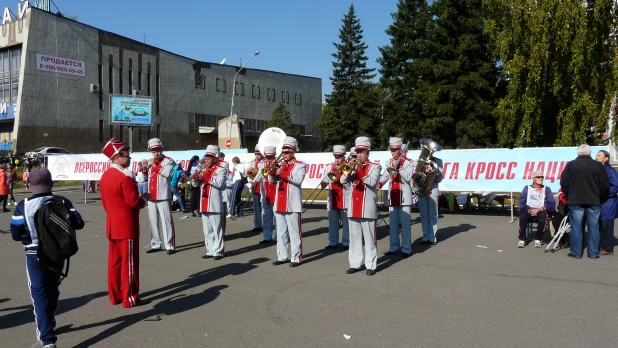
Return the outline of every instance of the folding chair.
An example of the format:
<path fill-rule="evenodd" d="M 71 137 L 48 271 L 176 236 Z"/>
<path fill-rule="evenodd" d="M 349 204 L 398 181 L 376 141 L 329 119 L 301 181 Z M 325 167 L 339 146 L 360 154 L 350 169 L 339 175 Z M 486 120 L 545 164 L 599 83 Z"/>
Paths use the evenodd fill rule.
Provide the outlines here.
<path fill-rule="evenodd" d="M 550 251 L 553 253 L 558 250 L 562 249 L 562 246 L 559 244 L 566 231 L 570 229 L 571 225 L 568 222 L 568 216 L 565 216 L 561 222 L 561 223 L 557 232 L 549 243 L 544 251 L 546 253 Z M 553 242 L 554 245 L 553 248 L 551 247 Z"/>

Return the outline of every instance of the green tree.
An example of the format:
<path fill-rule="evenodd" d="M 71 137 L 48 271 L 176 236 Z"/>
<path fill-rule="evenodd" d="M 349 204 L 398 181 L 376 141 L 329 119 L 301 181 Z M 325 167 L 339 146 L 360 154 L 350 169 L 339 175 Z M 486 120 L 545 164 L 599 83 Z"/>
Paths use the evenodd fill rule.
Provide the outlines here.
<path fill-rule="evenodd" d="M 425 0 L 399 0 L 398 10 L 393 16 L 394 22 L 386 31 L 391 37 L 391 44 L 380 48 L 383 56 L 380 60 L 382 77 L 381 82 L 384 88 L 391 96 L 383 102 L 388 113 L 385 119 L 385 129 L 392 135 L 401 135 L 414 143 L 421 137 L 429 137 L 448 148 L 486 147 L 495 143 L 495 122 L 493 114 L 495 103 L 495 91 L 499 72 L 489 53 L 488 37 L 483 33 L 483 0 L 435 0 L 430 7 Z"/>
<path fill-rule="evenodd" d="M 287 135 L 295 138 L 300 141 L 300 130 L 293 124 L 290 113 L 282 101 L 273 112 L 272 117 L 268 123 L 268 128 L 272 127 L 276 127 L 282 129 Z"/>
<path fill-rule="evenodd" d="M 355 13 L 354 6 L 350 5 L 348 13 L 343 17 L 339 35 L 340 43 L 334 43 L 336 50 L 332 55 L 335 59 L 333 63 L 333 75 L 330 79 L 333 88 L 332 93 L 326 96 L 326 102 L 323 108 L 321 116 L 316 125 L 321 128 L 327 150 L 332 149 L 332 145 L 341 144 L 350 147 L 354 144 L 355 137 L 361 135 L 369 136 L 375 142 L 378 137 L 378 128 L 379 120 L 375 117 L 376 105 L 375 86 L 369 81 L 375 76 L 373 68 L 367 68 L 367 57 L 365 53 L 367 46 L 363 40 L 363 32 L 360 22 Z"/>
<path fill-rule="evenodd" d="M 380 127 L 384 147 L 389 136 L 400 136 L 414 144 L 422 137 L 420 125 L 422 113 L 421 103 L 415 98 L 415 92 L 423 75 L 423 71 L 432 63 L 427 55 L 427 31 L 431 21 L 427 0 L 399 0 L 396 12 L 392 14 L 393 22 L 385 31 L 390 37 L 390 44 L 379 48 L 382 55 L 378 60 L 381 66 L 380 70 L 381 76 L 380 81 L 381 91 L 379 95 L 381 128 Z"/>
<path fill-rule="evenodd" d="M 596 144 L 602 141 L 602 134 L 605 130 L 611 100 L 616 90 L 615 40 L 609 40 L 609 35 L 616 27 L 616 15 L 612 0 L 583 1 L 579 0 L 487 0 L 489 12 L 486 22 L 485 30 L 492 38 L 496 55 L 503 64 L 504 77 L 508 81 L 507 94 L 499 103 L 497 109 L 499 143 L 503 145 L 512 144 L 516 146 L 561 146 L 576 145 L 585 142 Z"/>

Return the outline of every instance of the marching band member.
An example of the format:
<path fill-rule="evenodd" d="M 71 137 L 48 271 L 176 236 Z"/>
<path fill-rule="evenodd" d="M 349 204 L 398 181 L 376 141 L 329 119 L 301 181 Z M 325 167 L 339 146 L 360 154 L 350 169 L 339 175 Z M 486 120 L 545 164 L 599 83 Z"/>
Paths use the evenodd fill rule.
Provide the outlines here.
<path fill-rule="evenodd" d="M 281 166 L 276 171 L 269 171 L 268 180 L 272 183 L 277 182 L 275 204 L 275 212 L 277 236 L 277 261 L 273 262 L 274 266 L 290 262 L 288 247 L 291 243 L 291 260 L 290 267 L 298 267 L 302 261 L 302 241 L 301 218 L 302 208 L 301 185 L 306 173 L 306 166 L 303 162 L 296 160 L 295 155 L 297 148 L 297 140 L 292 137 L 286 136 L 284 140 L 282 152 L 283 156 L 283 160 Z"/>
<path fill-rule="evenodd" d="M 268 179 L 262 176 L 262 169 L 266 168 L 276 161 L 276 146 L 264 146 L 264 152 L 265 160 L 260 163 L 256 180 L 258 180 L 260 185 L 261 197 L 263 216 L 263 240 L 258 243 L 262 244 L 276 242 L 276 235 L 273 239 L 274 221 L 273 209 L 275 202 L 277 183 L 271 183 Z"/>
<path fill-rule="evenodd" d="M 411 255 L 411 221 L 410 217 L 412 202 L 412 190 L 410 184 L 411 177 L 414 171 L 413 162 L 404 155 L 402 145 L 402 138 L 392 136 L 389 140 L 389 146 L 392 157 L 386 164 L 387 168 L 394 168 L 395 173 L 389 173 L 389 170 L 385 170 L 380 180 L 379 188 L 380 187 L 390 181 L 388 192 L 389 208 L 389 217 L 390 223 L 389 227 L 390 241 L 390 246 L 389 251 L 384 255 L 393 255 L 401 252 L 402 257 L 406 258 Z M 401 242 L 399 236 L 399 227 L 401 224 Z"/>
<path fill-rule="evenodd" d="M 101 199 L 106 215 L 106 233 L 109 240 L 108 263 L 108 294 L 112 305 L 122 304 L 124 308 L 142 305 L 150 301 L 139 299 L 139 238 L 140 234 L 139 217 L 140 210 L 145 206 L 150 194 L 146 192 L 139 194 L 133 174 L 128 168 L 131 160 L 129 148 L 116 138 L 112 138 L 105 145 L 102 152 L 112 163 L 111 167 L 101 176 Z"/>
<path fill-rule="evenodd" d="M 151 241 L 151 249 L 145 252 L 150 253 L 161 251 L 161 240 L 159 234 L 159 219 L 161 219 L 164 240 L 164 244 L 168 255 L 175 254 L 175 232 L 173 220 L 170 210 L 171 190 L 171 180 L 173 169 L 176 164 L 173 159 L 164 155 L 162 141 L 158 138 L 153 138 L 148 141 L 148 151 L 150 151 L 153 157 L 149 159 L 149 179 L 148 192 L 151 196 L 148 205 L 150 223 Z"/>
<path fill-rule="evenodd" d="M 251 188 L 252 194 L 254 214 L 254 227 L 252 231 L 258 232 L 263 231 L 262 217 L 261 196 L 261 189 L 259 181 L 253 181 Z M 260 163 L 262 163 L 264 159 L 263 155 L 260 152 L 259 147 L 257 144 L 255 147 L 255 159 L 250 162 L 249 168 L 254 168 L 259 170 Z"/>
<path fill-rule="evenodd" d="M 225 204 L 223 201 L 223 192 L 226 188 L 226 182 L 228 171 L 228 165 L 218 159 L 219 147 L 214 145 L 208 145 L 206 151 L 205 157 L 206 165 L 202 173 L 201 199 L 200 211 L 202 215 L 203 228 L 205 240 L 206 254 L 202 256 L 203 259 L 212 258 L 216 260 L 222 259 L 224 254 L 225 217 Z"/>
<path fill-rule="evenodd" d="M 339 222 L 341 219 L 343 227 L 342 244 L 344 249 L 349 248 L 349 229 L 348 218 L 346 210 L 346 203 L 349 199 L 350 191 L 350 184 L 342 184 L 340 179 L 342 174 L 340 168 L 345 162 L 345 146 L 336 144 L 333 148 L 333 154 L 336 161 L 330 164 L 327 172 L 337 173 L 337 181 L 326 182 L 325 179 L 321 184 L 323 188 L 329 187 L 329 192 L 327 198 L 327 207 L 329 223 L 329 231 L 328 244 L 325 249 L 337 248 L 339 241 Z"/>
<path fill-rule="evenodd" d="M 367 269 L 366 275 L 372 276 L 376 273 L 377 259 L 377 240 L 376 235 L 377 205 L 377 196 L 376 191 L 381 171 L 381 165 L 369 162 L 370 142 L 369 137 L 358 137 L 355 142 L 357 155 L 357 160 L 352 162 L 352 172 L 349 176 L 344 173 L 341 177 L 341 182 L 345 184 L 351 183 L 351 193 L 348 208 L 350 238 L 349 259 L 350 267 L 345 273 L 351 274 L 362 270 L 363 250 L 362 252 L 363 238 L 365 243 L 365 265 Z"/>
<path fill-rule="evenodd" d="M 430 190 L 427 194 L 418 196 L 418 204 L 421 220 L 423 236 L 422 240 L 417 244 L 429 244 L 433 246 L 437 244 L 436 236 L 438 225 L 438 211 L 439 189 L 439 184 L 442 180 L 443 176 L 443 163 L 441 159 L 432 156 L 430 160 L 435 162 L 439 170 Z M 425 167 L 425 173 L 430 173 L 432 169 L 429 165 Z"/>

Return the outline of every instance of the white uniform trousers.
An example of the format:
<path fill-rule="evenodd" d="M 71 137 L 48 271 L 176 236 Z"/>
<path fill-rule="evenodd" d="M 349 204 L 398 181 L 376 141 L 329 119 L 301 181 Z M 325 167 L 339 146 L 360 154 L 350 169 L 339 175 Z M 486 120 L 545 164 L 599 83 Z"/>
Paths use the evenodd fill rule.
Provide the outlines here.
<path fill-rule="evenodd" d="M 389 217 L 390 223 L 389 227 L 390 243 L 389 252 L 398 252 L 400 251 L 407 254 L 411 253 L 411 220 L 410 216 L 411 212 L 411 206 L 391 206 L 389 209 Z M 401 224 L 401 242 L 399 235 L 399 227 Z"/>
<path fill-rule="evenodd" d="M 436 235 L 438 227 L 438 206 L 439 192 L 437 189 L 433 189 L 431 195 L 420 197 L 418 202 L 421 220 L 422 230 L 423 236 L 422 241 L 436 242 Z"/>
<path fill-rule="evenodd" d="M 225 232 L 222 224 L 224 213 L 206 213 L 202 212 L 202 218 L 204 237 L 205 239 L 206 255 L 211 256 L 224 256 L 224 236 Z"/>
<path fill-rule="evenodd" d="M 282 261 L 289 260 L 297 263 L 302 262 L 302 241 L 301 218 L 301 213 L 283 213 L 275 212 L 276 221 L 277 241 L 277 257 L 278 261 Z M 291 243 L 291 259 L 289 256 L 288 248 Z"/>
<path fill-rule="evenodd" d="M 161 241 L 159 231 L 159 220 L 161 220 L 165 249 L 168 250 L 175 250 L 176 245 L 175 240 L 175 230 L 172 216 L 170 210 L 170 200 L 158 200 L 156 201 L 148 201 L 148 211 L 150 223 L 151 243 L 151 249 L 157 249 L 161 248 Z"/>
<path fill-rule="evenodd" d="M 377 255 L 376 220 L 372 219 L 350 218 L 349 221 L 350 241 L 349 250 L 349 262 L 351 268 L 360 268 L 363 260 L 363 238 L 365 243 L 365 265 L 367 269 L 375 270 L 377 265 Z"/>
<path fill-rule="evenodd" d="M 328 245 L 333 246 L 337 245 L 339 242 L 339 221 L 341 220 L 343 226 L 342 229 L 343 229 L 342 242 L 343 246 L 349 246 L 349 226 L 347 214 L 346 210 L 331 209 L 328 213 L 329 225 L 329 230 Z"/>
<path fill-rule="evenodd" d="M 273 209 L 274 205 L 267 204 L 263 204 L 262 208 L 263 216 L 263 240 L 269 240 L 273 239 L 274 221 Z"/>

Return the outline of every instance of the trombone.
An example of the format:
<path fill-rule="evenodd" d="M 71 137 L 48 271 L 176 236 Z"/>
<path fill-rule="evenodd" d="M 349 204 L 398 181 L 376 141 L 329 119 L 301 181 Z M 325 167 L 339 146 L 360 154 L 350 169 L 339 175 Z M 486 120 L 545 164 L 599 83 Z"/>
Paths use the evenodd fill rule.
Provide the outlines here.
<path fill-rule="evenodd" d="M 303 203 L 302 206 L 303 208 L 302 213 L 305 213 L 308 208 L 309 207 L 304 207 L 306 206 L 308 201 L 310 200 L 312 201 L 308 204 L 310 205 L 314 204 L 313 203 L 324 189 L 326 188 L 324 187 L 320 187 L 326 178 L 330 178 L 329 174 L 333 174 L 334 173 L 330 172 L 326 174 L 325 174 L 320 181 L 316 187 Z M 319 192 L 318 188 L 320 188 Z"/>
<path fill-rule="evenodd" d="M 404 156 L 404 152 L 402 151 L 400 155 L 394 165 L 394 167 L 389 167 L 386 169 L 390 176 L 391 175 L 396 175 L 398 172 L 398 170 L 400 163 Z M 408 147 L 408 146 L 410 142 L 409 142 L 404 146 Z"/>
<path fill-rule="evenodd" d="M 246 176 L 247 174 L 247 178 L 251 180 L 254 180 L 258 174 L 258 169 L 256 168 L 252 168 L 248 170 Z"/>

